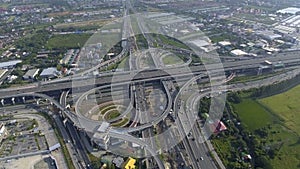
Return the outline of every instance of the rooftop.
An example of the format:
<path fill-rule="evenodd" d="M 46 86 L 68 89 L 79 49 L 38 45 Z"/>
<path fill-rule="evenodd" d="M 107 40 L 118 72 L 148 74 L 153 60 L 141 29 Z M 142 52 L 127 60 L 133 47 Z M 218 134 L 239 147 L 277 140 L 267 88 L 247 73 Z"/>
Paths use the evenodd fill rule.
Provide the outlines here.
<path fill-rule="evenodd" d="M 27 71 L 23 77 L 28 78 L 33 78 L 38 74 L 39 70 L 40 69 L 31 69 Z"/>
<path fill-rule="evenodd" d="M 300 8 L 292 7 L 287 7 L 289 8 L 282 9 L 277 11 L 277 13 L 288 14 L 297 14 L 295 13 L 300 12 Z"/>
<path fill-rule="evenodd" d="M 234 49 L 236 50 L 232 50 L 231 53 L 234 55 L 239 56 L 245 55 L 249 54 L 239 49 Z"/>
<path fill-rule="evenodd" d="M 202 39 L 199 39 L 191 41 L 190 42 L 199 47 L 209 46 L 211 44 L 207 41 Z"/>
<path fill-rule="evenodd" d="M 49 67 L 51 68 L 44 69 L 40 75 L 41 76 L 52 76 L 56 74 L 57 70 L 55 67 Z"/>
<path fill-rule="evenodd" d="M 125 163 L 124 166 L 125 169 L 135 169 L 135 166 L 136 160 L 130 157 L 129 157 Z"/>
<path fill-rule="evenodd" d="M 22 62 L 22 60 L 11 60 L 13 61 L 1 62 L 0 64 L 0 68 L 5 68 L 15 66 L 17 64 Z"/>
<path fill-rule="evenodd" d="M 217 42 L 222 46 L 227 46 L 231 45 L 231 42 L 227 41 L 219 41 L 221 42 Z"/>

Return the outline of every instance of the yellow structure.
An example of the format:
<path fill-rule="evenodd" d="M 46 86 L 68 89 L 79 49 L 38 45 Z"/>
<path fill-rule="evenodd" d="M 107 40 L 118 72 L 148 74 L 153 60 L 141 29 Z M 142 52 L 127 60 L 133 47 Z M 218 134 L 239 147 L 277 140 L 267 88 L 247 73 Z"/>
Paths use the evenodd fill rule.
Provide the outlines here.
<path fill-rule="evenodd" d="M 124 164 L 123 168 L 126 169 L 135 169 L 136 167 L 135 166 L 136 160 L 130 157 L 129 157 Z"/>

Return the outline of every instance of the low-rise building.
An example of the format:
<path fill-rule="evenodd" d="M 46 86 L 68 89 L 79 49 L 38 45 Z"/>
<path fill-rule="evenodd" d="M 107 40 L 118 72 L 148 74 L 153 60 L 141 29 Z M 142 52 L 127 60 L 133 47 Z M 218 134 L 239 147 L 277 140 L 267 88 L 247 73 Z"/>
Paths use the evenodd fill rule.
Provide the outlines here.
<path fill-rule="evenodd" d="M 51 67 L 46 69 L 45 69 L 41 72 L 40 77 L 45 79 L 46 78 L 52 78 L 56 77 L 58 72 L 56 68 L 55 67 Z"/>
<path fill-rule="evenodd" d="M 260 36 L 266 40 L 271 41 L 272 41 L 278 38 L 281 38 L 282 36 L 273 32 L 274 31 L 258 31 L 256 34 Z"/>
<path fill-rule="evenodd" d="M 235 56 L 244 56 L 249 54 L 239 49 L 235 49 L 236 50 L 232 50 L 230 53 Z"/>
<path fill-rule="evenodd" d="M 228 46 L 232 45 L 231 44 L 231 42 L 227 41 L 221 41 L 217 43 L 219 44 L 219 45 L 223 47 Z"/>
<path fill-rule="evenodd" d="M 124 163 L 124 159 L 121 157 L 116 157 L 118 158 L 114 158 L 113 161 L 113 163 L 117 166 L 115 167 L 121 168 L 123 163 Z"/>
<path fill-rule="evenodd" d="M 0 125 L 0 144 L 4 138 L 5 139 L 8 135 L 8 132 L 4 124 L 2 122 Z"/>
<path fill-rule="evenodd" d="M 8 83 L 11 83 L 19 77 L 15 75 L 8 75 L 7 78 Z"/>
<path fill-rule="evenodd" d="M 130 157 L 124 162 L 123 167 L 123 169 L 134 169 L 137 167 L 135 166 L 136 160 Z"/>
<path fill-rule="evenodd" d="M 11 60 L 13 61 L 1 62 L 0 65 L 0 69 L 11 68 L 15 67 L 17 64 L 22 62 L 22 60 Z"/>
<path fill-rule="evenodd" d="M 298 12 L 300 12 L 300 8 L 292 7 L 287 7 L 289 8 L 285 8 L 277 11 L 277 13 L 284 14 L 294 14 L 294 15 Z"/>
<path fill-rule="evenodd" d="M 24 80 L 31 80 L 35 78 L 38 74 L 40 69 L 31 69 L 27 71 L 23 77 Z"/>
<path fill-rule="evenodd" d="M 8 70 L 6 69 L 0 69 L 0 78 L 2 78 Z"/>

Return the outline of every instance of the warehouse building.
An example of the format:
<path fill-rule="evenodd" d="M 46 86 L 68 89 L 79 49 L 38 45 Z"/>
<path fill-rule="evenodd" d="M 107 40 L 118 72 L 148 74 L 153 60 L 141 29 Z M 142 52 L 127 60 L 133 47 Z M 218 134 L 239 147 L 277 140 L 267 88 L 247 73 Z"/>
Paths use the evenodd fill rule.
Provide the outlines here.
<path fill-rule="evenodd" d="M 1 62 L 0 65 L 0 69 L 12 68 L 16 66 L 17 64 L 22 62 L 22 60 L 11 60 L 13 61 Z"/>
<path fill-rule="evenodd" d="M 50 79 L 56 77 L 58 74 L 58 72 L 56 68 L 55 67 L 51 67 L 46 69 L 45 69 L 41 72 L 40 77 L 44 79 Z"/>
<path fill-rule="evenodd" d="M 282 9 L 277 11 L 277 13 L 286 14 L 293 14 L 294 15 L 298 12 L 300 12 L 300 8 L 292 7 L 287 7 L 289 8 Z"/>
<path fill-rule="evenodd" d="M 24 80 L 31 80 L 35 79 L 35 78 L 38 74 L 40 69 L 31 69 L 27 71 L 23 77 Z"/>

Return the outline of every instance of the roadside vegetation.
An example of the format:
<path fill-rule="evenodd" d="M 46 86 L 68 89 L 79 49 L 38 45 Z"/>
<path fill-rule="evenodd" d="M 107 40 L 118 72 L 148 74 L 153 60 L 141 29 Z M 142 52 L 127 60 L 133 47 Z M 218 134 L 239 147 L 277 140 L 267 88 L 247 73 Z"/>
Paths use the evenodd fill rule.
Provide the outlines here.
<path fill-rule="evenodd" d="M 216 150 L 227 168 L 256 168 L 271 169 L 294 168 L 299 167 L 300 163 L 299 157 L 300 149 L 299 135 L 300 117 L 299 115 L 300 109 L 299 103 L 300 99 L 300 94 L 299 75 L 296 78 L 280 83 L 257 89 L 253 89 L 246 91 L 234 93 L 229 93 L 226 106 L 222 120 L 229 129 L 219 134 L 212 136 L 212 141 Z M 206 111 L 203 107 L 201 111 Z M 251 156 L 250 160 L 247 155 Z"/>

